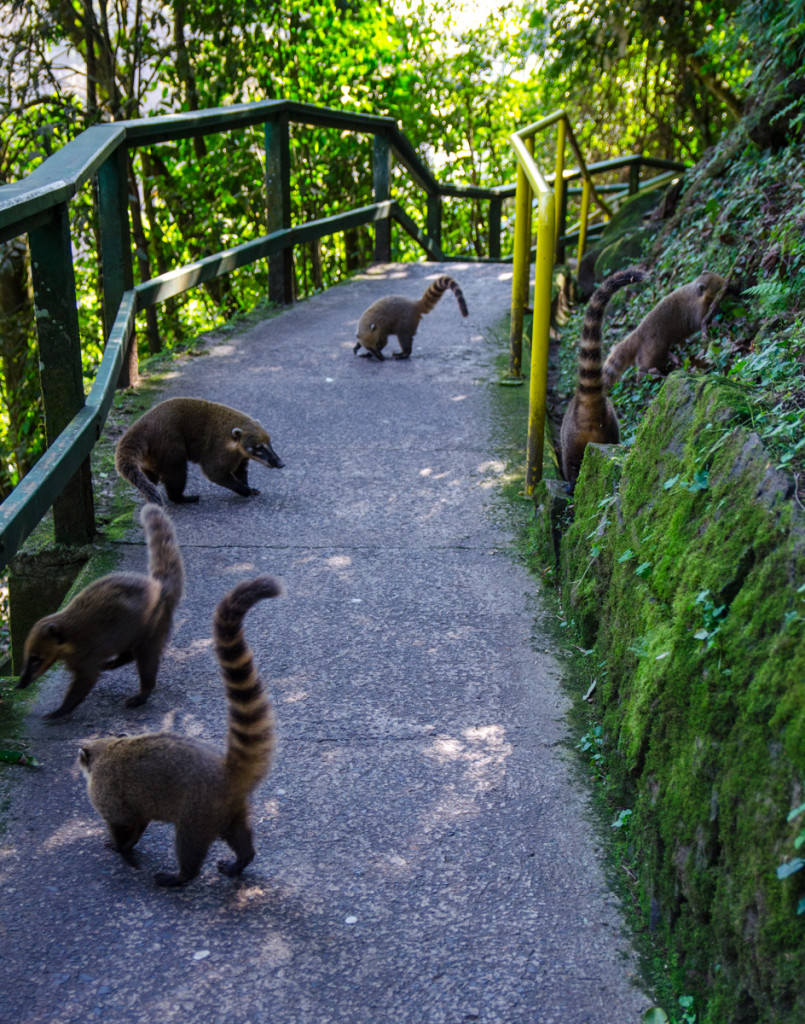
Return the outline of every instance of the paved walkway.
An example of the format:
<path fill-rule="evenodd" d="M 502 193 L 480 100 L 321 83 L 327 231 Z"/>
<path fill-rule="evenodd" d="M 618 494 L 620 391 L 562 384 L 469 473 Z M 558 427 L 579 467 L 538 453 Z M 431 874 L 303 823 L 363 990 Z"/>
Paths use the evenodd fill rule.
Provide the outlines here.
<path fill-rule="evenodd" d="M 262 419 L 286 468 L 249 470 L 262 495 L 246 501 L 190 473 L 201 503 L 172 509 L 187 569 L 187 590 L 154 694 L 144 709 L 125 710 L 122 700 L 137 687 L 131 665 L 105 676 L 69 720 L 52 724 L 29 718 L 42 770 L 18 773 L 0 846 L 0 1022 L 158 1022 L 250 1024 L 636 1024 L 649 1001 L 633 984 L 635 969 L 585 812 L 585 799 L 564 746 L 566 704 L 534 581 L 506 550 L 512 538 L 495 490 L 508 452 L 496 411 L 495 346 L 488 331 L 508 310 L 511 280 L 505 266 L 415 265 L 379 268 L 215 345 L 206 357 L 187 361 L 169 382 L 164 395 L 202 396 L 238 407 Z M 171 827 L 152 824 L 140 842 L 142 871 L 133 870 L 104 846 L 104 833 L 74 764 L 80 738 L 164 727 L 222 742 L 226 707 L 209 639 L 213 605 L 233 583 L 266 570 L 283 577 L 289 596 L 255 607 L 245 628 L 275 705 L 281 739 L 275 770 L 254 798 L 256 860 L 237 882 L 216 873 L 214 848 L 199 879 L 179 892 L 157 889 L 151 874 L 174 863 Z M 450 292 L 421 324 L 410 361 L 377 363 L 351 353 L 357 317 L 371 301 L 391 291 L 418 297 L 434 273 L 447 270 L 463 285 L 471 316 L 463 322 Z M 121 547 L 123 566 L 143 570 L 145 555 L 139 526 Z M 61 669 L 43 684 L 36 709 L 55 707 L 65 687 Z"/>

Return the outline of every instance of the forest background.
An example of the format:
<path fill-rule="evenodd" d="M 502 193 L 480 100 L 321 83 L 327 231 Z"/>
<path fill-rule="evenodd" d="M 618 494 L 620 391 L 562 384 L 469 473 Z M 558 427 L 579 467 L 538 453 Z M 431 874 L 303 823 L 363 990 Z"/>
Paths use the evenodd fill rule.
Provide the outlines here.
<path fill-rule="evenodd" d="M 569 110 L 588 161 L 634 152 L 694 162 L 745 112 L 750 97 L 792 72 L 786 65 L 800 49 L 780 43 L 801 36 L 804 0 L 625 0 L 553 0 L 463 5 L 452 0 L 367 4 L 352 0 L 249 0 L 245 3 L 132 0 L 3 1 L 0 22 L 0 185 L 18 180 L 87 127 L 95 123 L 265 99 L 282 98 L 393 117 L 437 176 L 454 184 L 492 185 L 514 180 L 509 132 L 562 106 Z M 261 131 L 248 130 L 237 136 L 197 138 L 143 149 L 129 158 L 130 214 L 139 280 L 265 233 L 264 142 Z M 37 354 L 25 240 L 0 245 L 0 501 L 36 461 L 44 446 Z M 299 126 L 292 130 L 292 198 L 294 222 L 323 217 L 371 200 L 371 141 Z M 166 304 L 159 318 L 153 309 L 139 340 L 144 353 L 173 347 L 265 299 L 265 269 L 257 264 Z M 86 379 L 91 380 L 101 356 L 102 338 L 94 195 L 89 185 L 71 207 Z M 363 228 L 295 250 L 295 291 L 301 297 L 330 285 L 371 260 L 371 232 Z M 447 252 L 483 256 L 486 243 L 482 212 L 477 203 L 447 203 L 443 231 Z M 396 258 L 417 258 L 401 240 Z M 405 199 L 405 184 L 398 180 L 394 193 Z"/>

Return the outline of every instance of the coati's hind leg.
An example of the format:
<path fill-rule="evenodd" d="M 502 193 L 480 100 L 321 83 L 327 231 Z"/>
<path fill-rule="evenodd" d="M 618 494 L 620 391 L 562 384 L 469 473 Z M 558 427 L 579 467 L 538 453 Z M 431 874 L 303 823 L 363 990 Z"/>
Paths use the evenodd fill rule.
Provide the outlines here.
<path fill-rule="evenodd" d="M 402 351 L 392 353 L 394 360 L 406 359 L 410 357 L 412 349 L 413 335 L 405 334 L 399 334 L 398 338 Z"/>
<path fill-rule="evenodd" d="M 186 503 L 194 503 L 199 501 L 199 495 L 183 495 L 187 480 L 187 461 L 181 456 L 162 467 L 161 475 L 169 500 L 177 504 Z"/>
<path fill-rule="evenodd" d="M 199 874 L 214 836 L 209 836 L 204 826 L 196 822 L 185 822 L 176 825 L 175 847 L 179 866 L 179 873 L 158 872 L 155 876 L 156 884 L 166 887 L 176 887 L 181 886 L 192 880 Z"/>
<path fill-rule="evenodd" d="M 44 715 L 44 719 L 53 720 L 68 714 L 84 700 L 95 684 L 99 675 L 98 671 L 85 672 L 76 673 L 71 682 L 60 706 Z"/>
<path fill-rule="evenodd" d="M 251 829 L 245 814 L 236 818 L 222 833 L 222 837 L 236 854 L 236 859 L 232 861 L 219 860 L 217 865 L 219 871 L 230 877 L 237 877 L 254 858 L 255 854 Z"/>
<path fill-rule="evenodd" d="M 140 689 L 138 693 L 126 699 L 125 706 L 130 708 L 140 706 L 145 703 L 155 686 L 162 648 L 162 644 L 152 636 L 147 647 L 140 648 L 135 652 L 135 656 L 140 684 Z"/>

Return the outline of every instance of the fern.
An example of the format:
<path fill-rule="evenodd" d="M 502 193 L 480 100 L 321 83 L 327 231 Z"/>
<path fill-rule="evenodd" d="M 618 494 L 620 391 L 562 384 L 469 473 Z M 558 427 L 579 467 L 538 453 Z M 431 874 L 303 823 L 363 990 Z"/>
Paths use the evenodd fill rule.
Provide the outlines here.
<path fill-rule="evenodd" d="M 775 277 L 744 289 L 744 293 L 757 299 L 764 312 L 771 314 L 785 311 L 791 304 L 794 297 L 791 287 Z"/>

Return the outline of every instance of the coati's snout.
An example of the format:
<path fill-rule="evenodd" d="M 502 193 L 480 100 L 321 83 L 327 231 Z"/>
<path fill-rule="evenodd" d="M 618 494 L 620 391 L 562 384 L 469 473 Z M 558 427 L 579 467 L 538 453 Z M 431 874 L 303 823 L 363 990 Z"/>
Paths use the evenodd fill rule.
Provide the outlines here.
<path fill-rule="evenodd" d="M 250 457 L 270 468 L 284 468 L 284 463 L 274 450 L 270 444 L 260 444 L 248 450 Z"/>
<path fill-rule="evenodd" d="M 261 430 L 262 438 L 255 436 L 256 432 L 250 432 L 239 427 L 234 427 L 231 432 L 236 443 L 246 457 L 270 468 L 281 468 L 285 465 L 273 448 L 266 432 Z"/>
<path fill-rule="evenodd" d="M 64 634 L 56 623 L 46 619 L 34 624 L 27 638 L 23 654 L 23 666 L 16 689 L 24 689 L 41 676 L 58 660 L 64 656 L 68 647 Z"/>
<path fill-rule="evenodd" d="M 26 688 L 36 679 L 42 674 L 45 668 L 43 659 L 36 656 L 30 656 L 26 659 L 17 683 L 17 689 L 22 689 Z"/>

